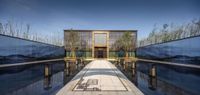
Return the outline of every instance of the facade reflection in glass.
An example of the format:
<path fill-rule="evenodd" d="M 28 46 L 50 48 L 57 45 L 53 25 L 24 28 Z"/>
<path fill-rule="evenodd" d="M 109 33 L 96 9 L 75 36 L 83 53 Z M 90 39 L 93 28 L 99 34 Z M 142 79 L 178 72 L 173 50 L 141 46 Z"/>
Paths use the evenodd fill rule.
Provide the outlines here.
<path fill-rule="evenodd" d="M 105 33 L 95 33 L 94 36 L 94 40 L 95 46 L 106 46 L 107 44 L 107 39 L 106 41 L 107 37 L 107 34 Z"/>

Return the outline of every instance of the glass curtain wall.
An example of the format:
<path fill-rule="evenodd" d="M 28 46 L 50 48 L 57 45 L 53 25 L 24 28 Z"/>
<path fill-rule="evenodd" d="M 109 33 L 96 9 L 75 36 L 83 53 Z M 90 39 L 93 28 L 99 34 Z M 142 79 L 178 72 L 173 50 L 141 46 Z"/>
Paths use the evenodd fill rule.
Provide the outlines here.
<path fill-rule="evenodd" d="M 77 31 L 73 30 L 73 32 L 76 32 L 78 36 L 79 40 L 77 45 L 76 47 L 76 51 L 75 49 L 76 53 L 76 56 L 79 57 L 83 57 L 87 58 L 92 57 L 92 32 L 90 31 Z M 65 42 L 64 40 L 65 43 L 66 57 L 70 57 L 73 55 L 71 55 L 72 53 L 70 47 L 70 43 L 66 41 L 70 36 L 70 30 L 66 31 L 64 33 L 65 37 L 64 35 Z"/>
<path fill-rule="evenodd" d="M 120 46 L 118 41 L 120 40 L 126 31 L 112 31 L 114 32 L 110 32 L 109 35 L 109 57 L 111 58 L 122 57 L 126 56 L 125 55 L 124 51 L 125 52 L 123 49 L 123 46 Z M 132 47 L 128 52 L 128 56 L 133 57 L 135 56 L 136 39 L 137 35 L 136 32 L 134 32 L 130 31 L 132 36 L 132 44 L 131 48 Z"/>
<path fill-rule="evenodd" d="M 78 34 L 79 40 L 80 41 L 78 45 L 77 43 L 76 50 L 76 51 L 80 52 L 76 55 L 87 58 L 92 58 L 92 49 L 93 47 L 92 42 L 93 40 L 92 36 L 93 30 L 73 30 L 74 33 L 75 31 Z M 109 32 L 109 44 L 107 48 L 109 48 L 109 56 L 106 56 L 110 58 L 123 57 L 125 56 L 125 50 L 124 52 L 123 47 L 118 44 L 119 39 L 123 36 L 126 31 L 112 30 L 111 30 L 107 32 Z M 128 54 L 130 57 L 134 57 L 135 55 L 136 42 L 137 36 L 137 32 L 135 31 L 130 31 L 132 36 L 132 44 L 131 48 L 128 52 Z M 66 41 L 70 36 L 70 31 L 72 31 L 72 30 L 65 30 L 64 34 L 65 42 L 66 57 L 70 57 L 71 56 L 70 43 Z M 97 38 L 93 38 L 96 39 L 102 39 L 100 40 L 95 40 L 97 44 L 104 44 L 106 42 L 104 34 L 98 34 L 98 36 L 93 36 Z"/>

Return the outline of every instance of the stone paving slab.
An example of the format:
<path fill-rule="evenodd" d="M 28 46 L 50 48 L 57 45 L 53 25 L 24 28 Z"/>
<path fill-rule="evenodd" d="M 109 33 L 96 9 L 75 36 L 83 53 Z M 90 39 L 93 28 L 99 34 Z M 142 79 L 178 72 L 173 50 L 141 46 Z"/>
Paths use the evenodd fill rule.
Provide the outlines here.
<path fill-rule="evenodd" d="M 90 63 L 82 70 L 67 84 L 56 94 L 59 95 L 143 95 L 143 93 L 123 75 L 120 70 L 117 69 L 113 64 L 106 60 L 95 60 Z"/>

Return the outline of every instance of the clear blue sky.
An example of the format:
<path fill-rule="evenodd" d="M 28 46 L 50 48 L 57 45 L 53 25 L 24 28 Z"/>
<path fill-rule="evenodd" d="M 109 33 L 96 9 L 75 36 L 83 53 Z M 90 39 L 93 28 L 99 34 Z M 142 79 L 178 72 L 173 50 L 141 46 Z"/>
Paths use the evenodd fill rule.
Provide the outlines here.
<path fill-rule="evenodd" d="M 50 33 L 59 31 L 61 32 L 65 29 L 71 29 L 69 28 L 78 29 L 129 29 L 138 30 L 138 38 L 140 39 L 147 36 L 149 32 L 153 29 L 154 24 L 161 25 L 165 23 L 170 23 L 172 22 L 176 24 L 181 24 L 186 23 L 190 21 L 195 18 L 200 18 L 200 0 L 0 0 L 0 21 L 4 22 L 11 19 L 17 22 L 29 23 L 31 26 L 31 31 L 34 32 L 40 33 L 45 35 Z"/>

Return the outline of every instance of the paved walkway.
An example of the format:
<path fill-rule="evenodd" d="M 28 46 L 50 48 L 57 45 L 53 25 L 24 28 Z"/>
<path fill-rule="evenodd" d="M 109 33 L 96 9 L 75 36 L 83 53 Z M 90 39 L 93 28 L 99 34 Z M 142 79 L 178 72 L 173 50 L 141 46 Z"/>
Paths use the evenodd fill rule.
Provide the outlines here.
<path fill-rule="evenodd" d="M 59 95 L 143 95 L 143 93 L 133 84 L 112 64 L 109 61 L 105 60 L 95 60 L 90 63 L 82 70 L 66 85 L 56 94 Z"/>

